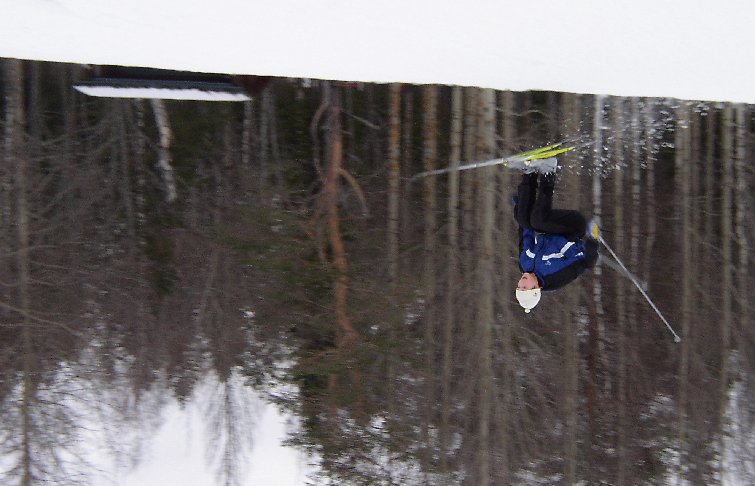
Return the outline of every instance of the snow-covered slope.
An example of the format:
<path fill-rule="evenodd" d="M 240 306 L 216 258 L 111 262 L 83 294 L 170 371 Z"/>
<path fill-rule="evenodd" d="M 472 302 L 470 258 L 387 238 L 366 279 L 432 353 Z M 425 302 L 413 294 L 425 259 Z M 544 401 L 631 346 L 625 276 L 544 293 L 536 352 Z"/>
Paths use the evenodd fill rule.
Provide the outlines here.
<path fill-rule="evenodd" d="M 111 64 L 209 72 L 366 81 L 455 84 L 518 90 L 536 89 L 631 96 L 648 96 L 755 103 L 755 31 L 750 24 L 755 15 L 755 4 L 747 0 L 710 1 L 706 0 L 634 0 L 626 3 L 591 0 L 510 1 L 498 0 L 274 0 L 0 0 L 0 57 L 96 64 Z"/>
<path fill-rule="evenodd" d="M 0 0 L 0 57 L 92 64 L 109 64 L 210 72 L 367 81 L 455 84 L 518 90 L 538 89 L 590 93 L 755 103 L 755 4 L 750 0 L 631 0 L 627 1 L 581 0 Z M 199 462 L 175 464 L 156 452 L 157 459 L 127 480 L 147 485 L 148 477 L 160 484 Z M 265 464 L 277 464 L 279 469 L 296 469 L 280 455 L 260 458 L 259 453 L 283 454 L 272 445 L 258 449 L 252 464 L 265 473 Z M 174 442 L 156 446 L 156 451 L 175 454 Z M 194 484 L 211 484 L 211 478 L 193 477 Z M 168 428 L 161 437 L 175 438 L 175 429 Z M 170 425 L 185 426 L 174 413 Z M 266 478 L 255 477 L 251 484 L 262 484 Z"/>

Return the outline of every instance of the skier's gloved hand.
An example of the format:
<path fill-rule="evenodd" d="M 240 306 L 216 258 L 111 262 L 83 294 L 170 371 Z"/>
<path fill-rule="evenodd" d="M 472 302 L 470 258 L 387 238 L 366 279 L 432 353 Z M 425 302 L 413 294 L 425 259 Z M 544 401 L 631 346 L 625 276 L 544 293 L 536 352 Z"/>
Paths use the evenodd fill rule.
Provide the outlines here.
<path fill-rule="evenodd" d="M 588 224 L 588 238 L 592 239 L 597 241 L 601 239 L 602 234 L 595 220 L 591 220 Z"/>

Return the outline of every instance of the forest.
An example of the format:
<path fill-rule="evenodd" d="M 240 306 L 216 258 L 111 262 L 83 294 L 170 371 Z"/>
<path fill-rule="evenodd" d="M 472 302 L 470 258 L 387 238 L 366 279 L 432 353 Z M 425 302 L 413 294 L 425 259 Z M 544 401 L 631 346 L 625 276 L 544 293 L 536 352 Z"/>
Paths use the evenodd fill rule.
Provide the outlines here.
<path fill-rule="evenodd" d="M 185 403 L 200 393 L 206 401 L 204 420 L 216 434 L 207 446 L 218 484 L 239 486 L 253 440 L 247 390 L 253 390 L 298 418 L 300 427 L 287 441 L 319 466 L 312 485 L 610 485 L 755 484 L 755 369 L 750 242 L 754 240 L 752 155 L 755 147 L 755 113 L 750 105 L 534 91 L 516 92 L 456 86 L 377 84 L 272 77 L 250 102 L 216 102 L 85 97 L 71 87 L 85 69 L 78 65 L 2 59 L 0 173 L 0 483 L 11 486 L 96 484 L 97 467 L 85 451 L 94 444 L 123 464 L 134 466 L 169 396 Z M 417 173 L 510 155 L 569 139 L 579 147 L 560 156 L 555 205 L 578 210 L 599 222 L 605 239 L 681 337 L 679 343 L 603 247 L 598 265 L 566 288 L 544 295 L 538 307 L 526 315 L 516 301 L 518 238 L 511 200 L 522 173 L 499 165 L 413 179 Z M 200 386 L 209 375 L 218 383 L 210 392 Z"/>

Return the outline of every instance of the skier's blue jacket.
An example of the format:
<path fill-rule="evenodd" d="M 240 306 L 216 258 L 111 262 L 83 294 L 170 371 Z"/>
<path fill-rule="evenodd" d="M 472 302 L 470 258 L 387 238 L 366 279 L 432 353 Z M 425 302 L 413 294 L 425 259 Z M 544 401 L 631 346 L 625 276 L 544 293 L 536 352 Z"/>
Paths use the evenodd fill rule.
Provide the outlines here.
<path fill-rule="evenodd" d="M 592 239 L 582 240 L 574 240 L 561 235 L 537 233 L 531 229 L 520 228 L 520 250 L 519 265 L 522 272 L 534 272 L 542 285 L 542 289 L 546 291 L 559 289 L 572 281 L 596 263 L 598 256 L 598 243 Z"/>

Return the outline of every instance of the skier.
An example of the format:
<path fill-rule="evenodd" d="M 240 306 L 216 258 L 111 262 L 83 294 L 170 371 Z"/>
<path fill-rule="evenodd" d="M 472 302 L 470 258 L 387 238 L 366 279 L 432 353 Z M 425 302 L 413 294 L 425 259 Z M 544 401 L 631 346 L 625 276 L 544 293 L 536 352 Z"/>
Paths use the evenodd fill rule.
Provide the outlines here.
<path fill-rule="evenodd" d="M 527 314 L 539 303 L 542 291 L 550 291 L 558 289 L 571 282 L 596 263 L 599 251 L 599 230 L 594 221 L 588 223 L 583 214 L 576 210 L 553 209 L 552 204 L 556 175 L 556 164 L 554 159 L 552 164 L 543 164 L 536 167 L 526 167 L 514 201 L 514 215 L 519 227 L 520 270 L 523 272 L 516 289 L 516 297 Z M 589 228 L 587 240 L 582 239 Z"/>

